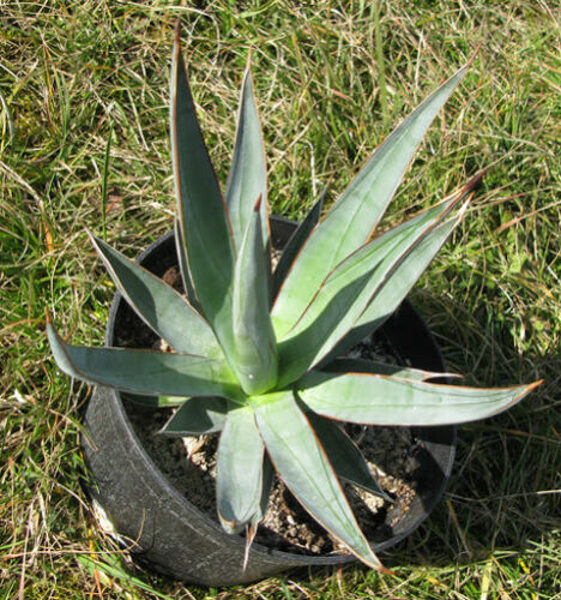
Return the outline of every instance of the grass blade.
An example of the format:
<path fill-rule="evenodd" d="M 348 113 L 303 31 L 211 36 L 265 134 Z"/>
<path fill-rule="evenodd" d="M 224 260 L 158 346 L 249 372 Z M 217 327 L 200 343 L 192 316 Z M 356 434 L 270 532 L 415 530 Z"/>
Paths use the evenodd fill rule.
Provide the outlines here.
<path fill-rule="evenodd" d="M 107 240 L 106 231 L 107 196 L 107 183 L 109 175 L 109 164 L 111 144 L 113 133 L 113 127 L 110 125 L 109 133 L 104 155 L 102 178 L 101 204 L 102 212 L 102 224 L 103 240 Z"/>

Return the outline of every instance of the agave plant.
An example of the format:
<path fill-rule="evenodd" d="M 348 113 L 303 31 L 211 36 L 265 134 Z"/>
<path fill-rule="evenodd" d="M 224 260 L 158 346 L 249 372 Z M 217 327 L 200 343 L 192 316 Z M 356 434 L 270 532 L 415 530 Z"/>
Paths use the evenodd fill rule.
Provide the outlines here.
<path fill-rule="evenodd" d="M 118 289 L 146 324 L 171 345 L 173 352 L 111 348 L 74 347 L 64 342 L 48 322 L 48 336 L 56 362 L 65 374 L 132 393 L 139 399 L 177 408 L 161 433 L 180 436 L 221 432 L 217 456 L 217 505 L 219 520 L 229 533 L 246 529 L 249 545 L 264 513 L 274 470 L 311 516 L 364 563 L 376 569 L 384 569 L 358 525 L 341 485 L 342 480 L 384 496 L 358 448 L 336 422 L 400 426 L 428 426 L 459 423 L 492 416 L 517 402 L 539 383 L 486 390 L 429 382 L 437 373 L 367 361 L 335 358 L 383 323 L 396 309 L 463 216 L 470 186 L 391 230 L 378 234 L 381 218 L 413 154 L 434 117 L 467 72 L 467 65 L 442 84 L 387 138 L 320 222 L 320 200 L 294 233 L 272 274 L 267 206 L 266 167 L 261 130 L 248 69 L 243 79 L 233 162 L 223 199 L 198 123 L 176 32 L 172 62 L 171 85 L 171 146 L 177 200 L 176 245 L 185 292 L 184 296 L 91 234 L 92 241 Z"/>

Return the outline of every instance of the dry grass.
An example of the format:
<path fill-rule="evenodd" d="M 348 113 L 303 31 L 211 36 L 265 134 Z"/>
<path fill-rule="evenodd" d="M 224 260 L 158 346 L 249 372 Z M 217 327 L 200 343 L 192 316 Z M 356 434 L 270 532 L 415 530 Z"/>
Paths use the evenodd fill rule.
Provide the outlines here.
<path fill-rule="evenodd" d="M 102 2 L 61 3 L 0 0 L 0 295 L 0 418 L 2 425 L 0 527 L 0 589 L 3 598 L 317 598 L 561 598 L 561 457 L 560 334 L 561 111 L 560 4 L 555 0 L 496 2 L 395 1 L 382 3 L 380 26 L 384 71 L 377 55 L 374 4 L 365 1 L 265 2 Z M 521 405 L 500 418 L 462 428 L 457 466 L 447 496 L 424 527 L 384 558 L 399 575 L 385 578 L 356 565 L 337 571 L 296 572 L 247 587 L 223 591 L 189 588 L 142 573 L 128 575 L 111 543 L 95 523 L 80 484 L 79 413 L 90 392 L 59 375 L 50 358 L 44 333 L 44 306 L 54 310 L 56 321 L 78 342 L 101 343 L 112 288 L 86 240 L 84 225 L 105 234 L 114 245 L 132 255 L 171 227 L 172 186 L 167 137 L 168 66 L 173 23 L 181 17 L 193 86 L 208 144 L 222 180 L 226 179 L 233 141 L 237 91 L 250 47 L 268 154 L 272 211 L 300 218 L 327 182 L 332 200 L 394 124 L 482 45 L 468 76 L 427 137 L 389 214 L 395 220 L 449 193 L 481 168 L 490 167 L 481 189 L 462 226 L 412 296 L 437 335 L 451 368 L 466 373 L 472 383 L 494 385 L 546 378 L 546 384 Z M 112 142 L 107 170 L 103 162 L 109 138 Z"/>

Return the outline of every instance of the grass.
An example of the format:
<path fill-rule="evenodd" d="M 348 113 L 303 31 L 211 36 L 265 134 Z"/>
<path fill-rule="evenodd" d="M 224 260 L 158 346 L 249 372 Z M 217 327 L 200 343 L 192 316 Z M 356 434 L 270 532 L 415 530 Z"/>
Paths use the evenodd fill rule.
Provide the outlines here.
<path fill-rule="evenodd" d="M 0 418 L 2 425 L 0 487 L 0 598 L 253 598 L 402 598 L 507 599 L 561 598 L 561 450 L 560 340 L 561 103 L 561 5 L 555 0 L 378 2 L 321 0 L 305 4 L 273 0 L 266 2 L 96 2 L 3 2 L 0 29 Z M 513 384 L 544 377 L 547 382 L 522 404 L 498 418 L 461 428 L 457 463 L 448 492 L 427 523 L 383 558 L 398 576 L 382 576 L 356 565 L 337 570 L 297 571 L 248 586 L 224 590 L 191 588 L 147 573 L 127 571 L 116 548 L 97 526 L 81 487 L 80 414 L 90 390 L 61 376 L 50 358 L 44 331 L 44 306 L 53 310 L 57 324 L 77 342 L 101 343 L 112 288 L 83 232 L 89 227 L 132 256 L 171 227 L 173 204 L 167 128 L 168 69 L 173 23 L 181 17 L 192 83 L 210 150 L 222 181 L 226 179 L 233 140 L 238 87 L 250 47 L 269 160 L 272 211 L 299 219 L 328 182 L 331 202 L 395 123 L 481 46 L 470 72 L 429 133 L 388 214 L 390 221 L 436 201 L 483 168 L 490 168 L 463 223 L 411 296 L 439 339 L 450 368 L 467 374 L 467 381 L 479 385 Z"/>

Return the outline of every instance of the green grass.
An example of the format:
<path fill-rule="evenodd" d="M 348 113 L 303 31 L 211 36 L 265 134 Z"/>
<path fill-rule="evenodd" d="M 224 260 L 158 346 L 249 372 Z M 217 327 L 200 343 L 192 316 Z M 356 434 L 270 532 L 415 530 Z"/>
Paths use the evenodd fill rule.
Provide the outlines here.
<path fill-rule="evenodd" d="M 0 30 L 0 414 L 2 425 L 0 487 L 0 598 L 261 598 L 506 599 L 561 598 L 561 317 L 561 161 L 561 5 L 555 0 L 381 2 L 378 38 L 374 2 L 323 0 L 308 2 L 215 2 L 83 2 L 4 2 Z M 192 85 L 212 157 L 224 183 L 233 143 L 238 89 L 250 47 L 269 160 L 272 211 L 299 219 L 328 182 L 332 201 L 395 123 L 481 46 L 467 78 L 431 129 L 388 214 L 392 221 L 440 199 L 482 168 L 490 168 L 463 223 L 411 296 L 439 339 L 450 368 L 467 374 L 467 381 L 479 385 L 513 384 L 544 377 L 547 382 L 524 402 L 500 417 L 461 428 L 457 461 L 448 492 L 427 523 L 383 558 L 398 576 L 381 576 L 360 566 L 295 572 L 231 590 L 205 590 L 126 570 L 113 544 L 96 525 L 81 486 L 80 413 L 90 391 L 59 374 L 50 357 L 44 331 L 45 306 L 53 311 L 57 324 L 77 342 L 100 343 L 113 290 L 83 231 L 86 225 L 132 256 L 171 227 L 174 206 L 167 134 L 168 70 L 173 23 L 181 17 Z"/>

